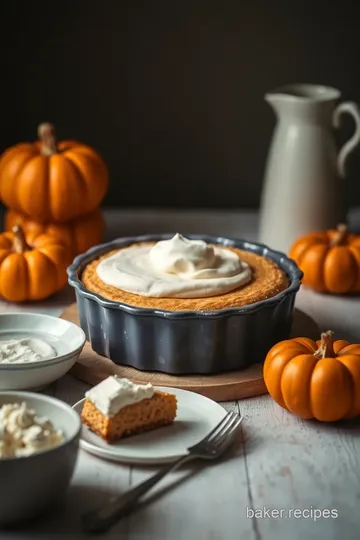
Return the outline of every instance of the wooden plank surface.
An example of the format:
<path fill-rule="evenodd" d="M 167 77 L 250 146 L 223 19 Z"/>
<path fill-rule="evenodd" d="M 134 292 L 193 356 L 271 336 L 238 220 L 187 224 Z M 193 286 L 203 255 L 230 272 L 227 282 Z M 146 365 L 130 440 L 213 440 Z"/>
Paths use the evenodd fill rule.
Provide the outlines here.
<path fill-rule="evenodd" d="M 360 421 L 328 425 L 313 421 L 302 421 L 281 408 L 268 396 L 239 402 L 240 411 L 245 416 L 244 427 L 246 431 L 245 456 L 252 507 L 256 510 L 271 509 L 284 510 L 282 518 L 259 518 L 255 520 L 257 535 L 257 539 L 322 540 L 359 540 L 360 515 L 357 509 L 360 498 Z M 314 520 L 315 511 L 332 511 L 339 517 L 326 517 L 328 512 Z"/>
<path fill-rule="evenodd" d="M 149 497 L 150 504 L 146 505 L 130 518 L 128 523 L 129 539 L 144 540 L 173 539 L 210 540 L 257 540 L 251 519 L 244 519 L 241 512 L 249 503 L 249 496 L 244 455 L 243 435 L 241 431 L 235 445 L 224 459 L 218 462 L 195 464 L 170 476 L 154 493 L 154 497 Z M 136 484 L 146 479 L 152 471 L 137 467 L 132 469 L 131 483 Z M 238 411 L 237 403 L 227 403 L 224 408 Z"/>

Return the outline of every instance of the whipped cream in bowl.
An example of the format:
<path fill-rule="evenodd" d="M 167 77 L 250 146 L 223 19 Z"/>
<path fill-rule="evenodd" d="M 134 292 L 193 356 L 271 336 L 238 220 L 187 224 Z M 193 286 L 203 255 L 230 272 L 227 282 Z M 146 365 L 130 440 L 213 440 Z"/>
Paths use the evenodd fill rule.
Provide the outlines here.
<path fill-rule="evenodd" d="M 12 457 L 25 457 L 56 446 L 64 441 L 64 433 L 55 427 L 51 420 L 45 417 L 39 417 L 34 409 L 30 408 L 25 401 L 18 403 L 8 403 L 1 406 L 0 411 L 0 459 Z"/>
<path fill-rule="evenodd" d="M 149 297 L 196 298 L 203 298 L 227 293 L 244 286 L 252 280 L 252 272 L 250 266 L 234 252 L 222 246 L 213 246 L 202 240 L 190 240 L 179 234 L 175 234 L 172 238 L 159 241 L 155 244 L 135 245 L 124 248 L 112 255 L 101 260 L 96 269 L 99 278 L 105 283 L 127 292 Z"/>
<path fill-rule="evenodd" d="M 0 314 L 0 391 L 17 390 L 40 390 L 61 377 L 71 369 L 79 356 L 86 340 L 84 331 L 75 324 L 58 317 L 37 313 L 5 312 Z"/>
<path fill-rule="evenodd" d="M 66 403 L 53 397 L 39 393 L 16 391 L 0 391 L 0 476 L 1 480 L 0 501 L 0 527 L 47 513 L 49 507 L 65 497 L 77 462 L 81 424 L 78 414 Z"/>
<path fill-rule="evenodd" d="M 39 362 L 51 359 L 57 356 L 56 350 L 45 340 L 34 337 L 22 337 L 22 338 L 6 340 L 0 340 L 0 364 L 27 364 L 33 362 Z"/>

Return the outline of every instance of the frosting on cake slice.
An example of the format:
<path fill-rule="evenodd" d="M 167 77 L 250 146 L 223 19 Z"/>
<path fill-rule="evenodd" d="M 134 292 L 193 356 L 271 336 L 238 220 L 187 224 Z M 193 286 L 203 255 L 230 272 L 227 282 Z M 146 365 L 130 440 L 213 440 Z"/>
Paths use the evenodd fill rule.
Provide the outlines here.
<path fill-rule="evenodd" d="M 86 392 L 84 405 L 81 415 L 82 422 L 92 431 L 108 442 L 113 442 L 127 436 L 158 428 L 158 427 L 171 424 L 175 419 L 177 411 L 177 401 L 175 395 L 157 390 L 149 383 L 145 385 L 136 384 L 127 379 L 116 376 L 111 376 Z"/>

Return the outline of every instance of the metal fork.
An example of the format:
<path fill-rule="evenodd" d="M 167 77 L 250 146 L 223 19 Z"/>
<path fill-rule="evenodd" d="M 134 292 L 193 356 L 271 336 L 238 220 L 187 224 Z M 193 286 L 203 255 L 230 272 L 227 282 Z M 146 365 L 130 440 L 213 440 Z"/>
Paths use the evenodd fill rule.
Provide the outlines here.
<path fill-rule="evenodd" d="M 159 472 L 123 495 L 110 499 L 105 505 L 98 509 L 89 512 L 84 515 L 82 519 L 83 529 L 87 532 L 105 532 L 114 524 L 123 517 L 131 512 L 135 507 L 140 498 L 144 495 L 162 479 L 169 473 L 178 468 L 186 462 L 195 459 L 205 459 L 212 460 L 221 456 L 234 439 L 238 428 L 243 418 L 233 412 L 228 412 L 223 419 L 205 438 L 195 445 L 187 449 L 189 452 L 174 462 L 164 466 Z"/>

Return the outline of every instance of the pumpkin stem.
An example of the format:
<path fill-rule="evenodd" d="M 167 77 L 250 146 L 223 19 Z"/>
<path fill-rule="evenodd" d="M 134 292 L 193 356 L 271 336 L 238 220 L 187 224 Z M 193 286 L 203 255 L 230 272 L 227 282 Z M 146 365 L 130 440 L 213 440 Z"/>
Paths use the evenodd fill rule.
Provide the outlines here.
<path fill-rule="evenodd" d="M 340 245 L 344 243 L 347 237 L 348 233 L 348 226 L 345 224 L 339 224 L 335 233 L 331 241 L 330 242 L 330 247 L 332 247 Z"/>
<path fill-rule="evenodd" d="M 57 143 L 56 138 L 55 129 L 54 125 L 50 123 L 43 123 L 38 126 L 38 136 L 42 144 L 41 153 L 45 156 L 50 156 L 57 153 Z"/>
<path fill-rule="evenodd" d="M 320 359 L 327 358 L 332 358 L 336 356 L 333 347 L 333 334 L 335 334 L 331 331 L 328 331 L 321 334 L 321 342 L 319 347 L 315 353 L 314 352 L 314 356 Z"/>
<path fill-rule="evenodd" d="M 22 253 L 31 249 L 29 245 L 27 244 L 23 230 L 19 225 L 15 225 L 12 229 L 12 231 L 14 236 L 13 243 L 13 250 L 17 253 Z"/>

